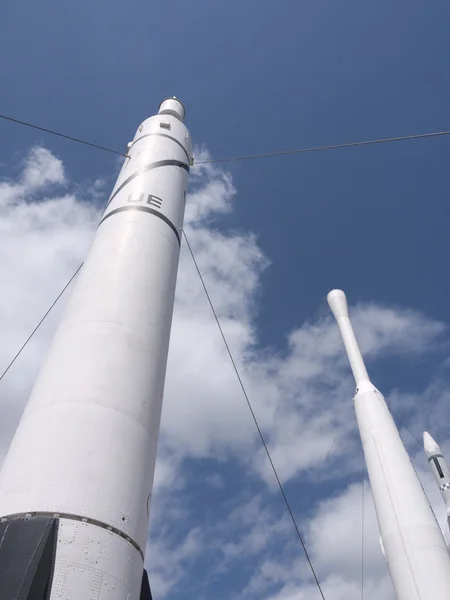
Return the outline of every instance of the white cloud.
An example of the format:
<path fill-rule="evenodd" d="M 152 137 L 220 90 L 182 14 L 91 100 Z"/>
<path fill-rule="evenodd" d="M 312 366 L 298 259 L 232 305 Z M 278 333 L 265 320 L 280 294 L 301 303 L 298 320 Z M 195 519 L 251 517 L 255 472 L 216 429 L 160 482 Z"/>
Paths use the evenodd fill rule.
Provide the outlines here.
<path fill-rule="evenodd" d="M 37 146 L 32 148 L 23 162 L 21 175 L 16 182 L 10 181 L 0 182 L 0 206 L 3 208 L 5 204 L 9 204 L 17 199 L 20 201 L 33 195 L 37 192 L 52 184 L 64 185 L 66 181 L 62 162 L 53 155 L 50 151 L 45 148 Z"/>
<path fill-rule="evenodd" d="M 154 536 L 147 547 L 146 554 L 146 559 L 151 568 L 150 583 L 153 597 L 157 598 L 166 596 L 170 591 L 183 577 L 187 569 L 193 564 L 200 553 L 206 550 L 201 537 L 201 532 L 197 529 L 193 529 L 187 532 L 181 539 L 171 540 L 169 532 L 164 528 L 158 536 Z"/>
<path fill-rule="evenodd" d="M 50 151 L 43 147 L 33 147 L 24 163 L 24 167 L 21 179 L 21 183 L 28 192 L 37 191 L 50 184 L 65 184 L 65 178 L 64 169 L 61 160 L 57 159 Z"/>
<path fill-rule="evenodd" d="M 317 565 L 321 572 L 327 576 L 341 576 L 351 580 L 356 576 L 359 581 L 362 550 L 362 533 L 364 533 L 364 568 L 366 581 L 377 580 L 381 577 L 387 576 L 386 564 L 382 554 L 379 542 L 379 534 L 373 502 L 367 481 L 364 486 L 364 501 L 363 499 L 361 482 L 350 485 L 341 495 L 330 494 L 330 497 L 321 502 L 313 519 L 309 525 L 308 537 L 311 545 L 311 550 L 317 558 Z"/>
<path fill-rule="evenodd" d="M 195 201 L 187 203 L 185 217 L 185 223 L 190 224 L 194 226 L 200 222 L 220 214 L 229 213 L 232 209 L 232 202 L 236 192 L 232 182 L 231 176 L 213 164 L 198 164 L 191 170 L 190 181 L 190 187 L 195 189 Z M 196 154 L 195 161 L 203 161 L 211 158 L 207 149 L 200 149 Z"/>
<path fill-rule="evenodd" d="M 358 307 L 352 311 L 352 319 L 359 332 L 359 342 L 366 357 L 377 356 L 397 353 L 403 355 L 417 352 L 423 353 L 448 329 L 443 323 L 431 320 L 418 312 L 408 309 L 381 308 L 375 305 L 367 305 L 363 307 Z"/>
<path fill-rule="evenodd" d="M 381 552 L 374 508 L 366 481 L 364 499 L 364 518 L 362 518 L 362 492 L 360 484 L 352 484 L 338 495 L 330 489 L 329 497 L 318 502 L 315 512 L 303 533 L 309 553 L 326 600 L 344 600 L 361 596 L 362 536 L 362 523 L 364 523 L 364 598 L 371 600 L 395 600 L 386 564 Z M 293 543 L 293 528 L 287 519 L 274 519 L 274 512 L 270 513 L 267 508 L 262 510 L 263 518 L 257 511 L 247 523 L 248 529 L 241 528 L 243 553 L 239 558 L 249 555 L 256 548 L 250 544 L 249 551 L 245 546 L 245 539 L 252 539 L 253 528 L 262 535 L 266 532 L 269 539 L 277 532 L 276 545 L 267 544 L 259 546 L 260 557 L 245 588 L 241 592 L 239 598 L 265 598 L 269 600 L 289 600 L 293 598 L 321 598 L 312 577 L 300 546 Z M 244 506 L 243 513 L 248 515 L 248 509 Z"/>
<path fill-rule="evenodd" d="M 274 518 L 273 509 L 265 504 L 260 496 L 255 496 L 231 511 L 224 525 L 225 531 L 235 531 L 233 540 L 220 545 L 220 550 L 226 559 L 238 560 L 253 554 L 258 554 L 273 544 L 275 538 L 284 538 L 292 533 L 291 524 L 285 514 L 282 518 Z"/>
<path fill-rule="evenodd" d="M 280 515 L 273 476 L 191 260 L 183 244 L 180 266 L 152 512 L 153 532 L 148 560 L 155 597 L 169 597 L 175 585 L 181 586 L 197 558 L 211 549 L 217 558 L 216 573 L 228 572 L 251 559 L 253 566 L 234 596 L 285 600 L 317 597 L 305 564 L 299 553 L 288 517 Z M 309 322 L 289 334 L 285 348 L 259 348 L 255 318 L 260 300 L 260 280 L 269 263 L 252 233 L 220 230 L 218 217 L 232 211 L 236 192 L 230 175 L 212 165 L 199 165 L 192 173 L 193 191 L 188 200 L 185 228 L 282 479 L 304 495 L 314 483 L 329 486 L 319 497 L 312 495 L 310 507 L 300 518 L 329 600 L 357 597 L 359 586 L 359 487 L 347 483 L 359 468 L 360 461 L 351 402 L 354 387 L 335 323 L 330 316 Z M 5 293 L 0 294 L 1 364 L 5 366 L 86 254 L 101 213 L 94 204 L 78 200 L 87 195 L 97 203 L 106 188 L 104 177 L 70 194 L 75 184 L 67 181 L 61 161 L 44 148 L 32 149 L 17 178 L 0 183 L 0 274 Z M 403 357 L 427 351 L 446 333 L 445 325 L 411 310 L 369 304 L 352 308 L 354 326 L 370 364 L 381 357 Z M 47 348 L 60 310 L 59 306 L 0 386 L 0 461 Z M 246 496 L 237 495 L 223 473 L 208 473 L 203 483 L 205 492 L 223 491 L 228 513 L 214 526 L 201 520 L 189 503 L 191 463 L 201 466 L 206 459 L 220 466 L 231 461 L 243 481 L 257 482 L 268 496 L 248 491 Z M 367 600 L 388 600 L 391 590 L 378 542 L 378 535 L 367 487 L 366 502 Z M 442 421 L 448 399 L 445 371 L 426 389 L 425 397 L 438 403 L 433 422 Z M 393 402 L 415 406 L 413 427 L 422 426 L 424 410 L 414 394 L 398 389 Z M 337 481 L 342 492 L 332 494 Z M 340 541 L 345 536 L 346 552 Z M 204 150 L 197 157 L 207 158 Z M 446 444 L 444 431 L 440 443 Z"/>

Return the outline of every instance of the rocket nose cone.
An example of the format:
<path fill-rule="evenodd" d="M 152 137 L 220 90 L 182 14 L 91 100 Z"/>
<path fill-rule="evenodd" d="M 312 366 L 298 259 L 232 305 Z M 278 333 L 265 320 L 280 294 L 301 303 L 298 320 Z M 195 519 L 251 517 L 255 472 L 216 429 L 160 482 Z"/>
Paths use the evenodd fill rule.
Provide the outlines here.
<path fill-rule="evenodd" d="M 430 456 L 436 454 L 441 453 L 439 445 L 436 442 L 426 430 L 423 434 L 423 437 L 424 449 L 427 455 Z"/>
<path fill-rule="evenodd" d="M 177 97 L 172 97 L 168 98 L 161 103 L 159 109 L 158 114 L 168 114 L 173 116 L 183 122 L 185 115 L 185 108 L 183 104 Z"/>
<path fill-rule="evenodd" d="M 349 317 L 347 301 L 344 291 L 337 289 L 333 289 L 335 290 L 330 291 L 327 297 L 328 303 L 332 312 L 337 321 L 338 320 L 343 317 Z"/>

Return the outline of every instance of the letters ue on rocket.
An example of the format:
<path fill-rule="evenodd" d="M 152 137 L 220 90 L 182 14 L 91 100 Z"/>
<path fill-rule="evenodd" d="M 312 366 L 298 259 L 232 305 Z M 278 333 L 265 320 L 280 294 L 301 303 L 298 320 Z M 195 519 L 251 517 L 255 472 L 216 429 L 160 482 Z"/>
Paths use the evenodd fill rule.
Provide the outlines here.
<path fill-rule="evenodd" d="M 141 194 L 131 193 L 128 196 L 127 201 L 130 203 L 144 203 L 153 206 L 157 208 L 161 208 L 163 200 L 156 196 L 149 194 L 139 193 Z"/>

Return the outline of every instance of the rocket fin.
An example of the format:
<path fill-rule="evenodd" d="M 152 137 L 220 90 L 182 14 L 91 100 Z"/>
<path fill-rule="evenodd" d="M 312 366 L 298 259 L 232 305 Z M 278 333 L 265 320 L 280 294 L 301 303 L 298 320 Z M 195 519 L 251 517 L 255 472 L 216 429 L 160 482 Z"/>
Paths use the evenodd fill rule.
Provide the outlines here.
<path fill-rule="evenodd" d="M 46 600 L 52 583 L 54 558 L 57 538 L 57 518 L 31 517 L 14 519 L 0 523 L 0 582 L 1 598 L 8 600 Z"/>
<path fill-rule="evenodd" d="M 144 569 L 143 574 L 141 587 L 140 600 L 152 600 L 152 598 L 149 581 L 148 576 L 146 569 Z"/>

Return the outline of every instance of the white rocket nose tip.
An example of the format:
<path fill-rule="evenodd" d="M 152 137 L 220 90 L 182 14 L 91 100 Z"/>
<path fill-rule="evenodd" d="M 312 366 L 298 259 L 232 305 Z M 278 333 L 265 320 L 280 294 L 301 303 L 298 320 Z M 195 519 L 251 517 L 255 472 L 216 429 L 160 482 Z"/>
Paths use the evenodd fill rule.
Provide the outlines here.
<path fill-rule="evenodd" d="M 429 433 L 425 431 L 423 434 L 423 437 L 424 449 L 427 455 L 433 455 L 441 452 L 439 446 Z"/>
<path fill-rule="evenodd" d="M 330 291 L 327 297 L 328 303 L 332 312 L 337 321 L 338 320 L 343 317 L 349 317 L 347 301 L 344 291 L 337 289 L 333 289 L 335 290 Z"/>
<path fill-rule="evenodd" d="M 183 122 L 186 113 L 185 108 L 182 102 L 175 97 L 166 99 L 162 102 L 159 108 L 158 114 L 170 114 L 178 119 Z"/>

